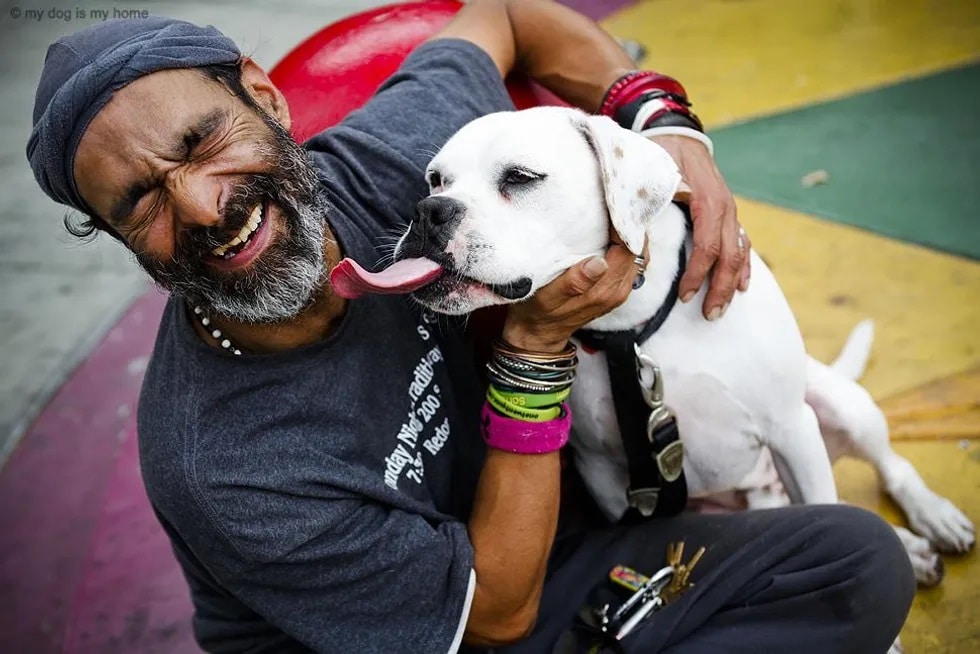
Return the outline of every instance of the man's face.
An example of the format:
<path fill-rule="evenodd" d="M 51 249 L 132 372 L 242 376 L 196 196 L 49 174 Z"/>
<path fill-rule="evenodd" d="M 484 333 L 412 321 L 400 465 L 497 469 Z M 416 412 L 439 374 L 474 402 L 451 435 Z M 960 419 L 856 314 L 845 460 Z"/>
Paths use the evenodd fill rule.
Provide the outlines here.
<path fill-rule="evenodd" d="M 250 62 L 243 69 L 243 83 L 262 108 L 251 107 L 220 84 L 193 70 L 169 70 L 147 75 L 119 90 L 91 123 L 80 142 L 74 169 L 79 191 L 95 212 L 123 237 L 142 267 L 164 288 L 226 316 L 246 322 L 272 322 L 290 318 L 307 306 L 324 279 L 323 248 L 325 209 L 317 178 L 307 154 L 287 133 L 288 114 L 281 97 L 258 67 Z"/>

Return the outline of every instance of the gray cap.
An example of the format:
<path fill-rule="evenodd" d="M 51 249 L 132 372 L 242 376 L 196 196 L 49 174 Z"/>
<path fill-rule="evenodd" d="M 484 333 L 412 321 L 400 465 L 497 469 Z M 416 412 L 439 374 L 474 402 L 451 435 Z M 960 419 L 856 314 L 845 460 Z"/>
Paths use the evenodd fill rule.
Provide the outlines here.
<path fill-rule="evenodd" d="M 212 26 L 202 27 L 187 22 L 160 17 L 106 21 L 61 38 L 49 47 L 36 93 L 32 132 L 25 150 L 36 179 L 46 194 L 56 201 L 88 214 L 95 215 L 79 194 L 73 175 L 75 156 L 80 141 L 90 122 L 116 91 L 139 77 L 156 71 L 236 62 L 242 55 L 235 43 Z"/>

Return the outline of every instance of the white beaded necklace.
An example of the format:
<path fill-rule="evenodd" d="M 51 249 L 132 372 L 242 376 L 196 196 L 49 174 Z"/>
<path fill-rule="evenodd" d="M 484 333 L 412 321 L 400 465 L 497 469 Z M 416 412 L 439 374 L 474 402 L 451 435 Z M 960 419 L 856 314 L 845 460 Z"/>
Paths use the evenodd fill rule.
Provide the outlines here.
<path fill-rule="evenodd" d="M 241 350 L 234 346 L 227 337 L 223 338 L 221 330 L 210 327 L 210 318 L 204 312 L 200 306 L 194 306 L 193 310 L 194 314 L 198 316 L 201 324 L 208 330 L 213 338 L 218 341 L 222 347 L 235 355 L 242 355 Z"/>

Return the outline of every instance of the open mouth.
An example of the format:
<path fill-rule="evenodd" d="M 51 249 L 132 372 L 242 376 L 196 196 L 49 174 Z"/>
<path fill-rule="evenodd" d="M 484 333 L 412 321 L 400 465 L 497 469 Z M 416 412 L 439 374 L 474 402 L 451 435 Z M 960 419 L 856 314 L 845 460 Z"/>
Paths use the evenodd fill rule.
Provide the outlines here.
<path fill-rule="evenodd" d="M 264 211 L 263 204 L 261 203 L 254 208 L 245 224 L 236 236 L 226 243 L 212 250 L 211 253 L 217 257 L 227 259 L 233 258 L 237 254 L 245 248 L 262 223 Z"/>
<path fill-rule="evenodd" d="M 256 204 L 243 227 L 227 242 L 211 250 L 209 254 L 212 263 L 221 267 L 245 265 L 260 253 L 268 238 L 268 214 L 269 206 L 267 202 Z"/>

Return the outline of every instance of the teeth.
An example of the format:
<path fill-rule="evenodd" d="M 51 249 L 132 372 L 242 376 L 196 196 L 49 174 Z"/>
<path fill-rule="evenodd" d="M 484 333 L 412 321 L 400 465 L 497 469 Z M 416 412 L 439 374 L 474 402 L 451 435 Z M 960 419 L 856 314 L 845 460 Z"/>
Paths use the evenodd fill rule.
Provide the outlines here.
<path fill-rule="evenodd" d="M 248 241 L 251 236 L 262 222 L 262 216 L 261 203 L 253 209 L 246 223 L 237 235 L 231 241 L 212 250 L 212 254 L 218 257 L 223 257 L 228 250 Z"/>

